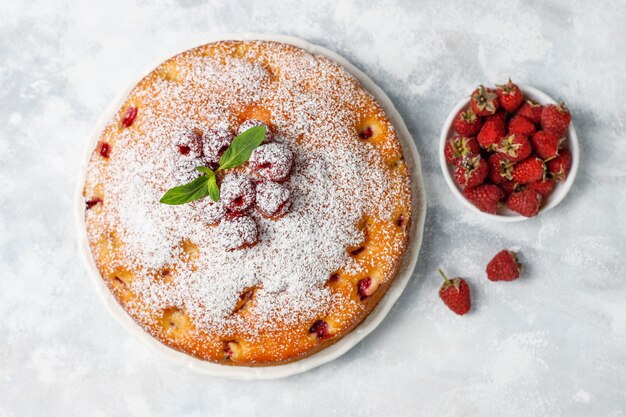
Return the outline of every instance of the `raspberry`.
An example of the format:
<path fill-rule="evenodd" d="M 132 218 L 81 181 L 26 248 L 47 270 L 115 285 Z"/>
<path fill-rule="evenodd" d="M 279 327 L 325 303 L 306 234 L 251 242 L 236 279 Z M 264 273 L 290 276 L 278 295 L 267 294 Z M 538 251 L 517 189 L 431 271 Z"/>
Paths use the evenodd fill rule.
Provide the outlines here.
<path fill-rule="evenodd" d="M 323 340 L 330 337 L 329 327 L 327 322 L 323 320 L 318 320 L 313 323 L 309 330 L 309 333 L 314 334 L 319 340 Z"/>
<path fill-rule="evenodd" d="M 136 106 L 132 105 L 127 108 L 127 109 L 123 119 L 122 120 L 121 125 L 126 128 L 130 127 L 133 123 L 137 115 L 138 110 Z"/>
<path fill-rule="evenodd" d="M 371 126 L 366 126 L 364 129 L 359 132 L 359 137 L 364 140 L 366 140 L 372 137 L 373 135 L 373 130 Z"/>
<path fill-rule="evenodd" d="M 253 246 L 258 242 L 258 230 L 255 222 L 251 217 L 243 215 L 245 216 L 228 216 L 222 220 L 218 228 L 218 234 L 220 243 L 227 251 L 231 251 Z"/>
<path fill-rule="evenodd" d="M 504 193 L 497 185 L 491 184 L 485 184 L 464 190 L 464 196 L 480 210 L 487 213 L 496 214 L 499 202 L 504 197 Z"/>
<path fill-rule="evenodd" d="M 268 181 L 264 181 L 257 184 L 256 189 L 256 206 L 260 213 L 265 216 L 271 218 L 277 218 L 283 216 L 289 209 L 291 204 L 290 197 L 290 192 L 288 188 L 281 184 Z"/>
<path fill-rule="evenodd" d="M 494 257 L 488 264 L 486 270 L 488 279 L 492 281 L 511 281 L 519 278 L 521 269 L 521 264 L 518 262 L 517 253 L 507 250 L 503 250 L 494 256 Z"/>
<path fill-rule="evenodd" d="M 104 142 L 99 142 L 97 146 L 98 153 L 99 153 L 101 157 L 105 158 L 109 158 L 110 156 L 111 147 L 108 143 Z"/>
<path fill-rule="evenodd" d="M 219 167 L 219 160 L 223 154 L 230 145 L 234 138 L 234 137 L 230 131 L 223 129 L 216 130 L 216 128 L 206 131 L 203 142 L 203 154 L 207 164 L 213 171 Z"/>
<path fill-rule="evenodd" d="M 513 164 L 504 154 L 500 153 L 494 153 L 487 159 L 487 163 L 489 167 L 489 171 L 488 176 L 489 180 L 495 184 L 500 184 L 506 181 L 512 179 L 512 174 Z"/>
<path fill-rule="evenodd" d="M 496 91 L 484 87 L 481 84 L 471 95 L 470 104 L 472 109 L 477 116 L 489 116 L 494 114 L 500 106 L 500 102 Z"/>
<path fill-rule="evenodd" d="M 540 124 L 542 109 L 544 108 L 539 104 L 532 100 L 526 100 L 521 106 L 516 114 L 522 116 L 526 118 L 536 125 Z"/>
<path fill-rule="evenodd" d="M 194 159 L 199 158 L 203 155 L 202 142 L 202 131 L 196 128 L 184 131 L 175 138 L 174 143 L 177 147 L 180 154 L 185 157 L 189 159 Z"/>
<path fill-rule="evenodd" d="M 103 202 L 103 200 L 102 199 L 98 197 L 95 197 L 91 199 L 86 201 L 86 210 L 89 210 L 96 205 Z"/>
<path fill-rule="evenodd" d="M 545 198 L 551 194 L 556 184 L 555 180 L 551 178 L 545 178 L 547 179 L 537 181 L 532 183 L 528 184 L 527 188 L 536 190 Z"/>
<path fill-rule="evenodd" d="M 265 139 L 263 143 L 267 143 L 273 141 L 273 134 L 268 125 L 260 120 L 254 119 L 248 119 L 241 124 L 238 129 L 237 134 L 239 135 L 251 128 L 257 126 L 266 126 L 266 134 Z"/>
<path fill-rule="evenodd" d="M 456 135 L 448 139 L 445 146 L 444 151 L 445 156 L 448 163 L 458 166 L 465 157 L 472 158 L 480 154 L 480 147 L 475 138 L 473 138 Z"/>
<path fill-rule="evenodd" d="M 242 213 L 248 210 L 255 202 L 255 186 L 252 180 L 246 175 L 238 173 L 233 173 L 226 176 L 221 183 L 221 193 L 220 200 L 228 211 L 236 213 Z"/>
<path fill-rule="evenodd" d="M 482 184 L 489 172 L 489 167 L 485 160 L 480 155 L 472 158 L 465 158 L 460 165 L 455 168 L 454 177 L 457 184 L 463 188 L 470 188 Z"/>
<path fill-rule="evenodd" d="M 271 144 L 262 145 L 255 149 L 249 160 L 250 166 L 263 177 L 272 181 L 281 182 L 285 180 L 288 176 L 292 167 L 294 158 L 292 153 L 286 145 L 278 143 L 269 143 Z"/>
<path fill-rule="evenodd" d="M 531 155 L 533 149 L 531 143 L 525 135 L 518 133 L 514 133 L 500 138 L 499 142 L 493 145 L 493 150 L 504 155 L 512 162 L 517 162 L 525 159 Z"/>
<path fill-rule="evenodd" d="M 543 199 L 542 195 L 538 191 L 531 189 L 525 189 L 520 191 L 514 192 L 507 198 L 507 206 L 512 210 L 526 217 L 532 217 L 537 215 Z"/>
<path fill-rule="evenodd" d="M 357 291 L 359 296 L 361 300 L 363 300 L 370 296 L 373 292 L 372 280 L 371 277 L 366 277 L 366 278 L 359 280 L 357 284 Z"/>
<path fill-rule="evenodd" d="M 221 199 L 217 202 L 214 202 L 211 198 L 207 197 L 202 199 L 194 201 L 190 204 L 195 205 L 194 210 L 195 211 L 200 214 L 198 218 L 200 221 L 204 221 L 207 225 L 211 226 L 216 225 L 226 216 L 227 211 Z"/>
<path fill-rule="evenodd" d="M 527 136 L 532 136 L 536 131 L 536 127 L 531 121 L 520 115 L 516 115 L 511 118 L 508 123 L 508 134 L 519 134 Z"/>
<path fill-rule="evenodd" d="M 534 147 L 536 153 L 540 158 L 545 159 L 551 158 L 557 155 L 559 150 L 561 139 L 557 134 L 551 131 L 543 131 L 543 130 L 535 133 L 532 138 L 532 143 Z"/>
<path fill-rule="evenodd" d="M 547 162 L 547 167 L 550 174 L 553 179 L 558 182 L 563 181 L 567 178 L 572 165 L 572 156 L 571 152 L 567 149 L 562 149 L 559 155 L 552 159 Z"/>

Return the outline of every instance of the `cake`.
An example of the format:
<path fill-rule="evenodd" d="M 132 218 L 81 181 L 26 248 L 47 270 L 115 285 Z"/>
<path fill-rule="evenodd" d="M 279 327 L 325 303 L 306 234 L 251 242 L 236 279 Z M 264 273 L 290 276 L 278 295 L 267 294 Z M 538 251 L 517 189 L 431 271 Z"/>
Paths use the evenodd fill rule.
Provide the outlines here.
<path fill-rule="evenodd" d="M 394 128 L 379 103 L 350 73 L 331 60 L 288 44 L 265 41 L 219 41 L 184 52 L 162 63 L 135 86 L 103 130 L 89 160 L 83 192 L 87 235 L 95 266 L 118 303 L 147 332 L 163 344 L 202 360 L 237 366 L 267 366 L 293 362 L 324 349 L 354 330 L 371 312 L 393 282 L 407 247 L 412 214 L 410 174 Z M 265 127 L 265 140 L 241 166 L 216 173 L 221 195 L 217 202 L 208 196 L 182 205 L 159 203 L 166 190 L 199 178 L 198 165 L 216 170 L 219 159 L 235 136 L 257 126 Z"/>

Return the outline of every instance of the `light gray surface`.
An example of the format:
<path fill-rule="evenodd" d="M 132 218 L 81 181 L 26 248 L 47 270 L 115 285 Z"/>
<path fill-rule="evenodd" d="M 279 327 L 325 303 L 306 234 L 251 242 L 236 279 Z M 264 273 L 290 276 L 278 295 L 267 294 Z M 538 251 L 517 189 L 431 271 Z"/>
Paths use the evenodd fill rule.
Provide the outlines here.
<path fill-rule="evenodd" d="M 626 253 L 625 188 L 626 46 L 626 5 L 622 2 L 463 2 L 333 2 L 224 1 L 207 4 L 188 1 L 153 4 L 124 1 L 76 4 L 66 1 L 22 4 L 9 1 L 0 3 L 0 209 L 0 413 L 0 417 L 49 415 L 304 416 L 314 415 L 525 416 L 624 416 L 626 412 L 626 270 L 622 258 Z M 422 157 L 429 206 L 423 247 L 414 278 L 384 323 L 347 355 L 314 371 L 285 380 L 245 383 L 203 377 L 168 363 L 127 334 L 107 313 L 78 259 L 72 211 L 72 196 L 86 138 L 107 103 L 147 66 L 163 58 L 168 51 L 183 50 L 200 43 L 209 36 L 234 31 L 280 32 L 297 36 L 339 52 L 371 76 L 392 98 L 415 138 Z M 514 80 L 538 87 L 570 104 L 582 146 L 581 167 L 573 190 L 559 207 L 532 221 L 513 225 L 486 222 L 462 207 L 447 189 L 436 161 L 437 135 L 450 107 L 476 83 L 505 81 L 509 74 Z M 467 275 L 474 291 L 475 311 L 466 317 L 455 317 L 438 301 L 436 268 L 442 266 L 451 274 Z M 527 269 L 522 279 L 512 283 L 489 283 L 484 277 L 484 264 L 504 246 L 518 246 Z"/>

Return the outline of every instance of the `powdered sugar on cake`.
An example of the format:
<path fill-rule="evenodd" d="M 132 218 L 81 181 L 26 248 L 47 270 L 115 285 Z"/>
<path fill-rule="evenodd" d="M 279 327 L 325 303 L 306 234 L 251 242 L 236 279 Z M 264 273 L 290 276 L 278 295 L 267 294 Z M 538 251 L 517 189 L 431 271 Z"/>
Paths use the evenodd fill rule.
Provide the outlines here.
<path fill-rule="evenodd" d="M 348 272 L 357 272 L 358 266 L 345 249 L 363 242 L 364 234 L 355 226 L 367 214 L 389 219 L 395 201 L 409 185 L 390 176 L 379 153 L 372 151 L 372 144 L 356 139 L 354 114 L 342 109 L 341 103 L 359 103 L 365 92 L 340 85 L 335 79 L 352 80 L 351 76 L 326 60 L 303 52 L 295 59 L 287 53 L 280 59 L 281 83 L 272 82 L 273 76 L 265 66 L 238 58 L 228 58 L 224 64 L 191 52 L 184 58 L 187 65 L 178 67 L 177 81 L 161 79 L 130 93 L 138 103 L 140 128 L 120 131 L 108 161 L 92 160 L 88 175 L 91 183 L 103 183 L 106 208 L 101 214 L 87 212 L 87 216 L 104 216 L 105 223 L 114 227 L 122 245 L 124 266 L 136 274 L 131 287 L 145 305 L 131 305 L 147 324 L 152 319 L 145 309 L 154 311 L 174 306 L 185 310 L 197 328 L 213 332 L 236 331 L 252 337 L 261 330 L 301 324 L 323 316 L 334 302 L 330 291 L 324 285 L 331 274 L 341 268 Z M 259 242 L 252 247 L 227 252 L 220 242 L 220 226 L 212 226 L 223 209 L 214 205 L 209 198 L 178 206 L 163 205 L 158 201 L 167 189 L 192 180 L 199 175 L 195 168 L 203 162 L 180 153 L 180 133 L 192 128 L 237 130 L 239 124 L 230 109 L 248 103 L 261 103 L 272 112 L 273 142 L 287 145 L 295 157 L 291 174 L 283 185 L 290 190 L 290 210 L 278 219 L 267 218 L 254 211 L 249 213 L 258 226 Z M 232 311 L 242 292 L 254 286 L 254 320 L 247 321 Z M 175 283 L 154 279 L 155 271 L 175 264 Z M 328 76 L 317 77 L 318 90 L 306 90 L 303 81 L 314 73 L 311 69 Z M 197 258 L 185 253 L 182 242 L 192 242 L 197 248 Z M 254 171 L 247 166 L 238 170 L 254 177 Z"/>

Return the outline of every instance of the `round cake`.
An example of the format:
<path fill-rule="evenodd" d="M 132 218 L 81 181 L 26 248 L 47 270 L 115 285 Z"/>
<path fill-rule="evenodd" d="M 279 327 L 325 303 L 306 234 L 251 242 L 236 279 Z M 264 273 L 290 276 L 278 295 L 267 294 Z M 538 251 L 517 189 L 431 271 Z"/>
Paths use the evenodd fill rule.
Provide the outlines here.
<path fill-rule="evenodd" d="M 411 216 L 411 178 L 395 131 L 383 109 L 350 73 L 332 61 L 288 44 L 265 41 L 220 41 L 189 50 L 166 61 L 139 82 L 104 129 L 90 159 L 83 191 L 87 235 L 94 262 L 107 286 L 125 311 L 147 332 L 165 345 L 200 359 L 223 364 L 245 366 L 266 366 L 286 363 L 306 357 L 338 341 L 362 322 L 385 294 L 395 276 L 407 247 Z M 159 202 L 168 189 L 195 181 L 201 174 L 196 167 L 210 167 L 221 194 L 217 200 L 208 196 L 178 206 Z M 239 167 L 219 169 L 223 154 L 236 136 L 256 126 L 265 126 L 265 139 Z"/>

